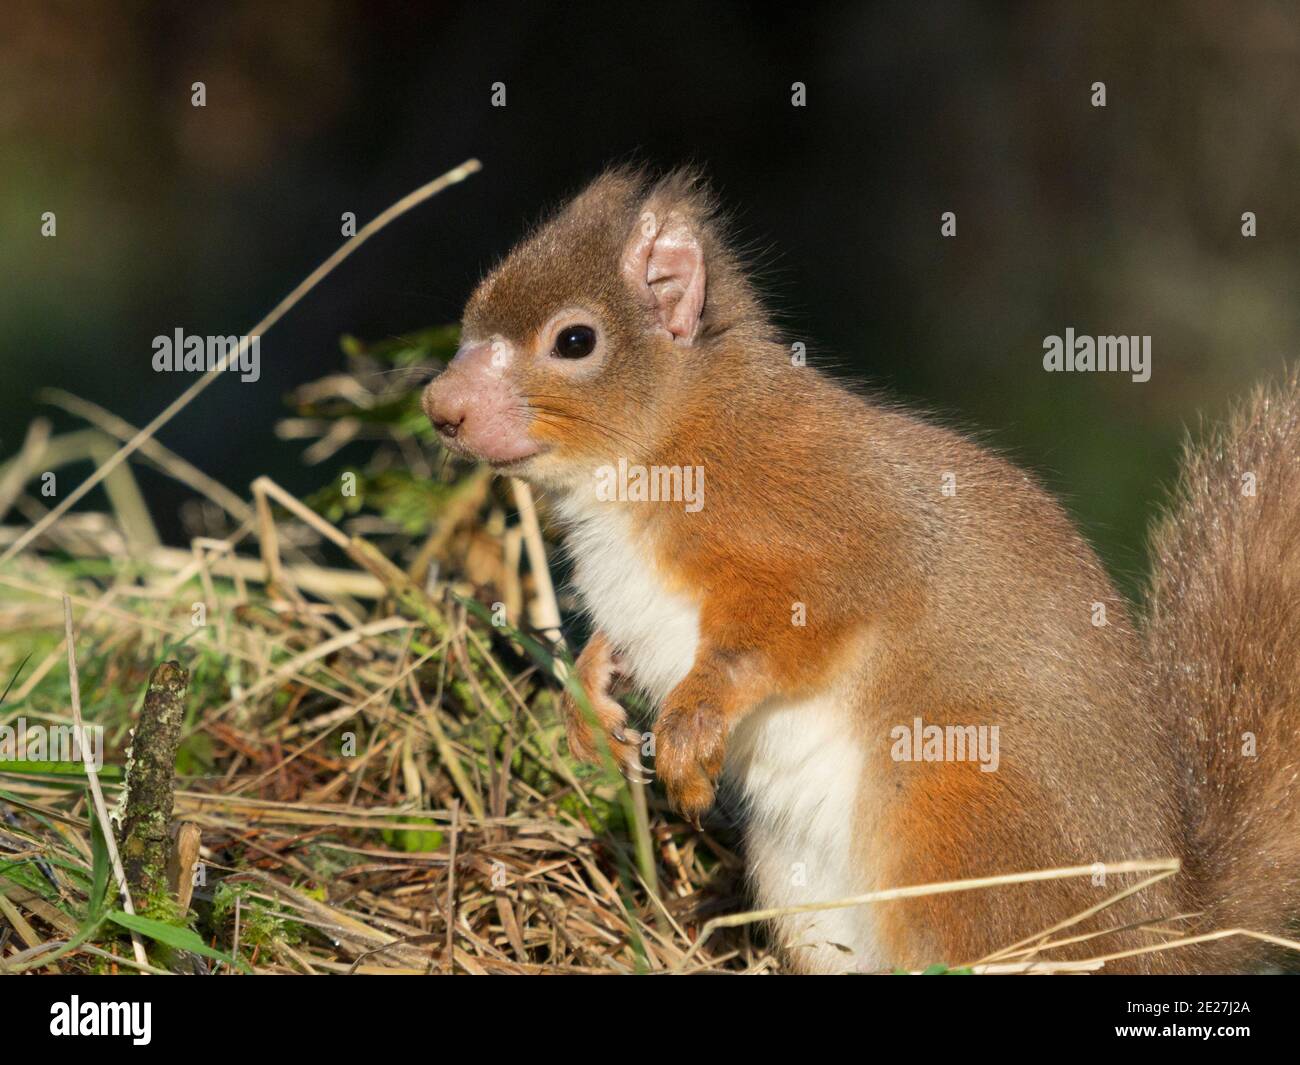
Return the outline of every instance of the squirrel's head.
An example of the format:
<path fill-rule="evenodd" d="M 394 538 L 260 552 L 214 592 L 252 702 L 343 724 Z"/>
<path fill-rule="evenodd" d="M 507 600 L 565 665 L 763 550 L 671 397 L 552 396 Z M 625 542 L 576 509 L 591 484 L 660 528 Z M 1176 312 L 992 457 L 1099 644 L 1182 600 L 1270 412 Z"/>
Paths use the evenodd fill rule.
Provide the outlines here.
<path fill-rule="evenodd" d="M 460 349 L 446 369 L 424 392 L 423 408 L 449 450 L 489 462 L 501 470 L 543 481 L 564 482 L 614 457 L 643 458 L 669 430 L 672 407 L 694 376 L 707 371 L 709 351 L 740 324 L 755 321 L 759 308 L 740 269 L 718 234 L 713 202 L 696 174 L 679 170 L 653 182 L 635 170 L 607 171 L 514 248 L 477 288 L 465 308 Z"/>

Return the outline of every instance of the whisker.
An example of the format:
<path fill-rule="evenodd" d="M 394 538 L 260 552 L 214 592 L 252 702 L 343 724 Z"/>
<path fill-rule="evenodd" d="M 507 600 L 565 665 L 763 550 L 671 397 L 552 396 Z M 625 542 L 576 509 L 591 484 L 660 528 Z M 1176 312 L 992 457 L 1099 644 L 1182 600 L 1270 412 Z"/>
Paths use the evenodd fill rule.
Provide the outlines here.
<path fill-rule="evenodd" d="M 567 422 L 582 424 L 602 434 L 610 441 L 642 450 L 649 450 L 646 443 L 596 420 L 571 413 L 533 405 L 531 412 L 546 424 L 561 427 Z M 548 417 L 553 420 L 546 423 Z"/>
<path fill-rule="evenodd" d="M 556 428 L 564 428 L 567 421 L 581 421 L 576 417 L 571 417 L 542 408 L 518 405 L 506 412 L 516 420 L 522 420 L 526 414 L 531 420 Z M 613 430 L 598 423 L 592 423 L 592 428 L 602 432 L 613 443 L 629 443 L 629 441 L 619 441 Z"/>
<path fill-rule="evenodd" d="M 401 367 L 385 370 L 366 371 L 359 375 L 365 377 L 386 377 L 401 374 L 407 374 L 413 377 L 426 375 L 431 378 L 442 372 L 440 367 L 414 365 L 406 367 Z"/>
<path fill-rule="evenodd" d="M 540 403 L 532 403 L 527 409 L 547 414 L 562 420 L 567 420 L 587 425 L 604 431 L 614 437 L 619 437 L 628 444 L 648 450 L 647 442 L 629 434 L 623 433 L 602 422 L 571 411 L 557 408 Z"/>

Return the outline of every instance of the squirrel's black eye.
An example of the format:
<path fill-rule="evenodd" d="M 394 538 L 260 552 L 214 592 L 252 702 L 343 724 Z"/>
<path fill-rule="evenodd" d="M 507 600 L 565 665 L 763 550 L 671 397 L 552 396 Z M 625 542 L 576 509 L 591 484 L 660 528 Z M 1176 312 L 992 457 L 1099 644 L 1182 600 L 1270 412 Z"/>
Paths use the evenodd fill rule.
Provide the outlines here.
<path fill-rule="evenodd" d="M 560 358 L 571 359 L 583 358 L 591 354 L 596 346 L 596 334 L 594 329 L 585 325 L 573 325 L 560 330 L 556 337 L 553 354 Z"/>

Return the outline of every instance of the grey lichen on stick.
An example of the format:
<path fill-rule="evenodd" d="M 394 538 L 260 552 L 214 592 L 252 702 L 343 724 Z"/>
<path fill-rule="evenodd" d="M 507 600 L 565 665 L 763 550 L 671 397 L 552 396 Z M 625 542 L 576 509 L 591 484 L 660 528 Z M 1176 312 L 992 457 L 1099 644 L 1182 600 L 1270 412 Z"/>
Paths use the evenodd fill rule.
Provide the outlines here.
<path fill-rule="evenodd" d="M 120 834 L 122 860 L 129 886 L 143 912 L 166 894 L 168 887 L 168 865 L 171 849 L 170 827 L 173 814 L 175 763 L 183 725 L 189 674 L 176 661 L 167 661 L 154 668 L 133 738 L 126 776 L 126 799 Z"/>

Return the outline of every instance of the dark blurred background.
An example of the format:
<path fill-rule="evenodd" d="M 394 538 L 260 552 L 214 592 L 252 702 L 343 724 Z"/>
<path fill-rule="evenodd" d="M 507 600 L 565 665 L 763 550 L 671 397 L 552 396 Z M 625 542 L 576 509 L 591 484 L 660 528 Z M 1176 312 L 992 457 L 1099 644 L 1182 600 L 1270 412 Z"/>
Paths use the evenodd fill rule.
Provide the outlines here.
<path fill-rule="evenodd" d="M 159 435 L 163 442 L 241 493 L 263 471 L 302 493 L 326 478 L 272 431 L 287 389 L 341 367 L 340 334 L 378 339 L 455 319 L 476 278 L 542 210 L 614 159 L 704 163 L 766 266 L 764 280 L 791 334 L 823 359 L 972 429 L 1040 473 L 1067 502 L 1128 587 L 1143 566 L 1142 531 L 1172 470 L 1180 430 L 1296 357 L 1300 322 L 1300 11 L 1294 3 L 790 5 L 783 14 L 744 4 L 400 4 L 362 0 L 168 5 L 5 0 L 0 26 L 0 456 L 16 450 L 42 385 L 60 385 L 142 425 L 192 379 L 151 372 L 151 338 L 160 333 L 241 334 L 339 244 L 342 211 L 365 221 L 403 194 L 472 155 L 485 170 L 389 228 L 322 284 L 263 340 L 261 382 L 219 381 Z M 1042 339 L 1071 327 L 1085 334 L 1152 334 L 1153 377 L 1043 373 Z M 142 481 L 163 534 L 176 536 L 181 487 L 142 470 Z M 957 238 L 940 237 L 941 212 L 957 213 Z M 57 213 L 57 238 L 40 237 L 42 212 Z M 1258 237 L 1241 236 L 1242 212 L 1257 213 Z M 192 82 L 207 84 L 207 107 L 191 107 Z M 807 84 L 807 107 L 790 106 L 794 81 Z M 507 107 L 491 107 L 492 83 L 505 83 Z M 1106 82 L 1107 107 L 1090 105 L 1095 81 Z"/>

